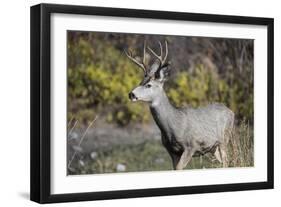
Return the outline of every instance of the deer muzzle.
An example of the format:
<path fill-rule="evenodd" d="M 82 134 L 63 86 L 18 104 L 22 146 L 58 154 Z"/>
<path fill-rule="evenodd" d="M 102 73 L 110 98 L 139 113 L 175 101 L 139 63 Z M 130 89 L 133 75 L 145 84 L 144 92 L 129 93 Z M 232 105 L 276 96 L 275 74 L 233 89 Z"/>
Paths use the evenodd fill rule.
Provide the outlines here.
<path fill-rule="evenodd" d="M 128 95 L 130 100 L 132 101 L 136 101 L 138 99 L 133 92 L 130 92 Z"/>

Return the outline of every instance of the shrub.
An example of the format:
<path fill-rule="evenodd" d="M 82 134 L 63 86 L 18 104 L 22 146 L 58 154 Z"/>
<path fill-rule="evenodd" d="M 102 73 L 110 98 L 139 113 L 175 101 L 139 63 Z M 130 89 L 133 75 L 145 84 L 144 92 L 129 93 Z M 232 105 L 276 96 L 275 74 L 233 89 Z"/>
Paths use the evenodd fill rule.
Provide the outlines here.
<path fill-rule="evenodd" d="M 110 44 L 110 41 L 105 41 L 90 35 L 90 37 L 81 35 L 76 40 L 68 41 L 68 119 L 74 116 L 81 121 L 88 122 L 97 114 L 102 115 L 107 122 L 111 123 L 115 123 L 121 126 L 127 125 L 130 122 L 148 122 L 151 117 L 147 106 L 141 103 L 131 103 L 128 98 L 128 94 L 132 89 L 138 85 L 143 75 L 140 69 L 128 60 L 122 51 L 118 49 L 118 45 Z M 225 72 L 220 74 L 213 68 L 209 68 L 202 64 L 198 64 L 190 70 L 186 69 L 176 70 L 177 72 L 166 84 L 167 90 L 166 90 L 171 102 L 178 106 L 190 105 L 195 107 L 213 102 L 222 102 L 234 111 L 236 118 L 241 119 L 244 117 L 252 122 L 253 118 L 253 82 L 250 68 L 245 67 L 242 75 L 234 70 Z"/>

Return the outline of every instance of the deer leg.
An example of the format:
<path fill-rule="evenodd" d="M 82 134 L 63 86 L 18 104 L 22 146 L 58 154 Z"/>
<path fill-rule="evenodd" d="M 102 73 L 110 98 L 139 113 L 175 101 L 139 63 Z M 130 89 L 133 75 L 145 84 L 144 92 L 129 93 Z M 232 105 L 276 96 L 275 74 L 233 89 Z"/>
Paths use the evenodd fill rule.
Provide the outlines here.
<path fill-rule="evenodd" d="M 228 160 L 226 151 L 226 147 L 223 143 L 219 148 L 220 153 L 222 160 L 223 168 L 229 167 L 228 166 Z"/>
<path fill-rule="evenodd" d="M 190 161 L 195 151 L 193 149 L 187 148 L 183 151 L 183 152 L 181 156 L 179 161 L 176 166 L 176 170 L 181 170 L 185 168 L 186 166 Z"/>
<path fill-rule="evenodd" d="M 177 165 L 179 161 L 181 156 L 180 153 L 181 152 L 174 152 L 169 144 L 169 141 L 168 143 L 166 138 L 162 133 L 162 143 L 166 149 L 170 156 L 172 160 L 173 168 L 175 170 Z"/>
<path fill-rule="evenodd" d="M 182 156 L 180 156 L 176 154 L 170 153 L 170 155 L 172 159 L 173 165 L 173 169 L 176 170 L 176 167 L 181 157 Z"/>
<path fill-rule="evenodd" d="M 177 154 L 172 152 L 170 149 L 166 147 L 166 149 L 168 152 L 172 160 L 173 168 L 175 171 L 178 161 L 179 163 L 179 160 L 181 156 L 180 156 Z"/>
<path fill-rule="evenodd" d="M 219 147 L 220 148 L 219 146 L 218 146 L 215 151 L 214 154 L 215 158 L 221 163 L 222 163 L 222 159 L 220 151 Z"/>

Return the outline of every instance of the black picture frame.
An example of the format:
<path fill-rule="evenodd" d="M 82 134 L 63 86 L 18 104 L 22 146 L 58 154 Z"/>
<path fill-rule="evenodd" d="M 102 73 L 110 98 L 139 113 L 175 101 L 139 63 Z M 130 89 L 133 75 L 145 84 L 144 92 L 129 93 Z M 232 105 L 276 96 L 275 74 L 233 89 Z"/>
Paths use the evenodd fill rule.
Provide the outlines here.
<path fill-rule="evenodd" d="M 274 35 L 274 20 L 271 18 L 236 16 L 187 13 L 160 11 L 110 8 L 48 4 L 40 4 L 31 7 L 31 34 L 30 38 L 31 46 L 31 55 L 30 59 L 31 65 L 31 144 L 30 159 L 31 163 L 30 176 L 30 199 L 36 202 L 43 203 L 64 202 L 94 200 L 157 196 L 218 192 L 263 189 L 272 189 L 274 185 L 274 149 L 273 145 L 274 119 L 274 105 L 273 101 L 274 91 L 273 51 Z M 119 17 L 149 18 L 151 19 L 174 20 L 213 23 L 231 23 L 236 24 L 259 25 L 267 26 L 268 43 L 267 52 L 267 73 L 268 77 L 267 88 L 267 108 L 268 117 L 267 124 L 267 181 L 263 182 L 255 182 L 231 184 L 206 185 L 202 186 L 173 187 L 114 191 L 98 192 L 91 192 L 68 194 L 51 194 L 50 189 L 50 171 L 51 167 L 50 156 L 50 151 L 51 145 L 50 141 L 51 119 L 51 93 L 50 36 L 51 29 L 50 20 L 51 13 L 61 13 L 91 15 Z"/>

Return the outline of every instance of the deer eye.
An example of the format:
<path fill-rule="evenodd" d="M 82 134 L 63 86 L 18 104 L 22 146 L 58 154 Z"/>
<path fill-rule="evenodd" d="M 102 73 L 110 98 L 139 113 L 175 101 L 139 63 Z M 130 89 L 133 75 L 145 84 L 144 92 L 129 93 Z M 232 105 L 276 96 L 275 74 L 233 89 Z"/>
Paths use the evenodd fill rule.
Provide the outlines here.
<path fill-rule="evenodd" d="M 151 84 L 148 84 L 144 86 L 147 88 L 151 88 Z"/>

